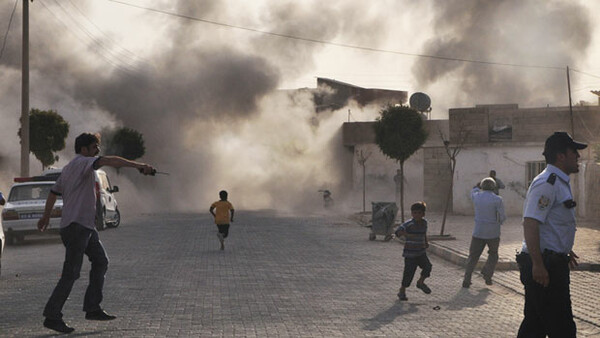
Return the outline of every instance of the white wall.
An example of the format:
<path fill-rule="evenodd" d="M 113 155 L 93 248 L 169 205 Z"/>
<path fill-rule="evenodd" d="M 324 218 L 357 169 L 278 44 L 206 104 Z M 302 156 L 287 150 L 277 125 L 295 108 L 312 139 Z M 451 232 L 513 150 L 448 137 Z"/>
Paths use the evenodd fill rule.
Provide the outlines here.
<path fill-rule="evenodd" d="M 465 147 L 459 154 L 454 179 L 453 200 L 454 214 L 473 215 L 473 207 L 470 198 L 470 192 L 473 186 L 482 179 L 488 176 L 490 170 L 495 169 L 498 176 L 507 187 L 499 192 L 503 199 L 507 215 L 521 215 L 525 196 L 527 189 L 526 162 L 535 161 L 544 161 L 542 154 L 542 147 L 536 144 L 530 146 L 508 147 L 496 146 L 471 148 Z"/>
<path fill-rule="evenodd" d="M 371 210 L 371 202 L 395 202 L 395 188 L 394 177 L 400 165 L 394 160 L 388 158 L 382 153 L 376 144 L 360 144 L 355 147 L 352 178 L 353 182 L 353 204 L 358 204 L 359 208 L 362 209 L 362 195 L 363 179 L 362 168 L 358 161 L 360 150 L 365 154 L 371 154 L 366 163 L 366 210 Z M 405 183 L 404 184 L 404 199 L 405 213 L 412 203 L 423 199 L 423 151 L 421 148 L 411 156 L 404 164 Z"/>

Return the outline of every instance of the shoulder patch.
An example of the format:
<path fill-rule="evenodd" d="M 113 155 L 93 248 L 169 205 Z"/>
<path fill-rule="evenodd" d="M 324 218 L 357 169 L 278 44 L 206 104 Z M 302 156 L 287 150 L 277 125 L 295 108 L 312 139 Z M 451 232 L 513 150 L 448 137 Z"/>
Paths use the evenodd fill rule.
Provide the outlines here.
<path fill-rule="evenodd" d="M 547 197 L 542 195 L 538 201 L 538 208 L 539 210 L 543 210 L 547 208 L 548 207 L 550 203 L 550 199 Z"/>
<path fill-rule="evenodd" d="M 558 176 L 554 173 L 550 174 L 550 175 L 546 181 L 548 183 L 552 185 L 554 185 L 557 177 Z"/>

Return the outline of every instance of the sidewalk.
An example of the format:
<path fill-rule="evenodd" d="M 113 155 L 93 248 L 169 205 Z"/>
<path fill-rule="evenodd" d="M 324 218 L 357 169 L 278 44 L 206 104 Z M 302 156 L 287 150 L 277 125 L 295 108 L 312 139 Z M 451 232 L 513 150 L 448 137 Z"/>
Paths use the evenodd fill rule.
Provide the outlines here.
<path fill-rule="evenodd" d="M 441 238 L 440 233 L 443 214 L 439 213 L 427 213 L 426 218 L 428 222 L 428 235 L 430 239 L 430 245 L 428 252 L 432 253 L 458 265 L 465 266 L 468 255 L 474 224 L 473 216 L 448 215 L 444 229 L 444 234 L 451 238 Z M 600 271 L 600 225 L 591 221 L 579 222 L 576 234 L 575 245 L 573 250 L 579 257 L 579 264 L 578 271 Z M 508 217 L 501 229 L 501 239 L 499 251 L 499 260 L 496 270 L 518 270 L 515 260 L 515 255 L 521 249 L 523 237 L 522 224 L 522 217 Z M 370 214 L 355 214 L 351 218 L 364 226 L 370 225 L 371 218 Z M 485 249 L 480 258 L 479 264 L 483 265 L 487 257 L 487 253 Z"/>

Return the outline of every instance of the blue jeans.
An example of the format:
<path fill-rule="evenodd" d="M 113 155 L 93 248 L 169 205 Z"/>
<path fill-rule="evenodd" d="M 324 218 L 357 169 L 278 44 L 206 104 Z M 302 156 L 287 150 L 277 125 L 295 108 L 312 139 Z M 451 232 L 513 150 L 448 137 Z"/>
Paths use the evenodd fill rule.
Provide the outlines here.
<path fill-rule="evenodd" d="M 47 319 L 63 319 L 62 309 L 72 289 L 74 282 L 80 277 L 80 273 L 83 261 L 84 254 L 87 255 L 91 263 L 91 269 L 89 279 L 89 284 L 86 291 L 84 302 L 83 311 L 90 312 L 101 310 L 100 304 L 103 298 L 103 287 L 106 273 L 109 261 L 102 244 L 99 239 L 98 232 L 76 223 L 71 223 L 70 225 L 60 230 L 61 239 L 66 249 L 65 258 L 61 277 L 45 307 L 43 314 Z"/>

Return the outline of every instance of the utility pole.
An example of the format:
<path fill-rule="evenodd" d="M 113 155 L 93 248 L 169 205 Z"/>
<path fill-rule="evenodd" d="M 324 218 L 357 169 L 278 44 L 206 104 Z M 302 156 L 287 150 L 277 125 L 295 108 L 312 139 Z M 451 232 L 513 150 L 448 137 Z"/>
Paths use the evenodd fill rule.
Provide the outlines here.
<path fill-rule="evenodd" d="M 568 65 L 566 68 L 567 76 L 568 91 L 569 101 L 570 118 L 571 130 L 571 135 L 574 139 L 575 138 L 574 129 L 573 115 L 572 104 L 571 94 L 570 77 L 570 73 Z"/>
<path fill-rule="evenodd" d="M 29 152 L 30 148 L 29 141 L 29 72 L 29 6 L 29 0 L 23 0 L 23 12 L 22 45 L 22 96 L 21 125 L 21 168 L 20 175 L 23 177 L 29 176 Z"/>

